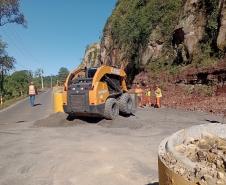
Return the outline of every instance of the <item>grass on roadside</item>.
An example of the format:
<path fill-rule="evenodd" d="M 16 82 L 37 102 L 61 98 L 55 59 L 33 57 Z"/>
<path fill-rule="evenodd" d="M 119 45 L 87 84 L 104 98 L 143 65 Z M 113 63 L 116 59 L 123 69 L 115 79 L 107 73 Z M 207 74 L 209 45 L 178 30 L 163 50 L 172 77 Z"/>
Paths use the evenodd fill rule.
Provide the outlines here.
<path fill-rule="evenodd" d="M 19 101 L 27 97 L 28 96 L 23 96 L 15 98 L 8 100 L 7 100 L 2 104 L 4 105 L 0 105 L 0 110 L 4 109 L 10 106 L 11 105 L 12 105 L 18 101 Z"/>

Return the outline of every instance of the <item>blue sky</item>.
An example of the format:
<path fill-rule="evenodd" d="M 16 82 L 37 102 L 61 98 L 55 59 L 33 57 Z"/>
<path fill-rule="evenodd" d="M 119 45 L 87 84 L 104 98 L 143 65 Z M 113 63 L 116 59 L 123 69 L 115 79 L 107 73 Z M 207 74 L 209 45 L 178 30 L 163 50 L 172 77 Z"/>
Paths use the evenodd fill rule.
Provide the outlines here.
<path fill-rule="evenodd" d="M 46 75 L 57 74 L 60 67 L 67 67 L 70 71 L 79 65 L 84 54 L 85 49 L 88 44 L 99 41 L 101 37 L 103 28 L 107 19 L 111 14 L 117 0 L 21 0 L 21 10 L 24 14 L 28 22 L 28 28 L 24 28 L 19 25 L 11 24 L 0 28 L 0 34 L 2 39 L 8 43 L 8 54 L 16 59 L 17 63 L 16 66 L 16 70 L 25 69 L 34 71 L 38 68 L 42 68 Z"/>

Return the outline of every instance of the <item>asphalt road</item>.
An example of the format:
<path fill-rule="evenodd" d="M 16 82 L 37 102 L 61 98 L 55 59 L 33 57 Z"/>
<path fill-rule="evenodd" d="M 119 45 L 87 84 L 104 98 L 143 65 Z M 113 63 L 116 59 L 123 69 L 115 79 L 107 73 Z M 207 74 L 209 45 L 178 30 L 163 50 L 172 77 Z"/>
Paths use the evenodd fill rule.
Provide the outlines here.
<path fill-rule="evenodd" d="M 15 105 L 5 110 L 1 111 L 0 112 L 0 124 L 16 123 L 25 122 L 29 122 L 41 119 L 46 116 L 47 116 L 52 113 L 52 92 L 51 90 L 47 90 L 37 96 L 36 95 L 35 106 L 33 107 L 31 107 L 29 101 L 29 100 L 27 97 L 26 99 L 21 101 Z"/>
<path fill-rule="evenodd" d="M 51 114 L 49 117 L 45 118 L 51 111 L 51 93 L 50 91 L 37 97 L 36 103 L 40 103 L 41 105 L 31 108 L 27 101 L 22 102 L 7 111 L 0 113 L 0 185 L 102 185 L 158 185 L 158 171 L 157 160 L 158 146 L 162 139 L 180 129 L 194 125 L 213 122 L 221 121 L 221 118 L 203 113 L 187 112 L 162 108 L 163 109 L 153 109 L 151 108 L 139 109 L 135 115 L 127 118 L 121 117 L 113 121 L 93 119 L 83 119 L 67 120 L 65 114 Z"/>

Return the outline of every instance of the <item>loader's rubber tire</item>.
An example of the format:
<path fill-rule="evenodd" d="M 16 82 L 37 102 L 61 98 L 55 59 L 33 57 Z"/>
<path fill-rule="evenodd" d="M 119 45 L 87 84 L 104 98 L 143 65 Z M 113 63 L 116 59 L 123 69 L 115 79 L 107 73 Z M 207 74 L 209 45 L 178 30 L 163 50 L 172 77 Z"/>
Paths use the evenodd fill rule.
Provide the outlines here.
<path fill-rule="evenodd" d="M 105 104 L 104 116 L 106 119 L 113 120 L 119 115 L 119 107 L 118 102 L 117 100 L 113 98 L 109 98 L 109 100 L 108 98 Z"/>
<path fill-rule="evenodd" d="M 133 109 L 133 102 L 131 96 L 127 93 L 125 93 L 121 95 L 118 101 L 119 103 L 119 109 L 122 114 L 126 114 L 128 115 L 132 113 Z"/>
<path fill-rule="evenodd" d="M 69 121 L 73 121 L 76 117 L 76 115 L 74 114 L 70 114 L 72 113 L 68 114 L 67 118 L 65 118 Z"/>

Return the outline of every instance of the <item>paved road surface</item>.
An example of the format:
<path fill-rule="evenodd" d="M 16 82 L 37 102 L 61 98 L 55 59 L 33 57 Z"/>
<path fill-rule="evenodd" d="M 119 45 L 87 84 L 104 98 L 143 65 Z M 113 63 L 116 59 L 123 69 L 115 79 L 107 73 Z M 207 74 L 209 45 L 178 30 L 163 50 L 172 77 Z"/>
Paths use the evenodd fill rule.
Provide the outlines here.
<path fill-rule="evenodd" d="M 52 92 L 53 91 L 50 90 L 46 91 L 37 96 L 36 95 L 35 107 L 31 107 L 29 103 L 29 99 L 23 100 L 22 101 L 11 108 L 8 109 L 0 112 L 0 124 L 17 123 L 24 122 L 28 122 L 41 119 L 46 116 L 48 116 L 51 112 L 52 114 Z"/>
<path fill-rule="evenodd" d="M 180 129 L 194 125 L 212 122 L 221 121 L 221 118 L 212 116 L 204 113 L 198 113 L 179 111 L 167 109 L 139 109 L 136 115 L 128 118 L 120 117 L 114 121 L 99 120 L 93 119 L 85 119 L 66 120 L 66 114 L 52 114 L 47 118 L 34 122 L 31 121 L 44 117 L 51 112 L 51 91 L 41 95 L 37 99 L 37 103 L 43 104 L 32 109 L 28 106 L 28 102 L 24 102 L 5 112 L 0 113 L 0 185 L 158 185 L 157 156 L 158 146 L 161 140 L 167 136 Z"/>

